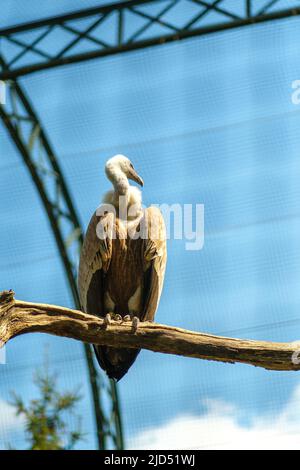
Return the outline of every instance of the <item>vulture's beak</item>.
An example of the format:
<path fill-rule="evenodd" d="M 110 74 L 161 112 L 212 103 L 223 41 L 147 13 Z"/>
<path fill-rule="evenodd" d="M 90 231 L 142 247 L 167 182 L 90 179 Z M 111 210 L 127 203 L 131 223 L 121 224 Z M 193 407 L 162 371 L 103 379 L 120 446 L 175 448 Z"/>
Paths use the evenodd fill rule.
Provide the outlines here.
<path fill-rule="evenodd" d="M 129 178 L 131 179 L 137 183 L 141 186 L 143 187 L 144 183 L 143 179 L 138 175 L 134 168 L 130 168 L 130 173 Z"/>

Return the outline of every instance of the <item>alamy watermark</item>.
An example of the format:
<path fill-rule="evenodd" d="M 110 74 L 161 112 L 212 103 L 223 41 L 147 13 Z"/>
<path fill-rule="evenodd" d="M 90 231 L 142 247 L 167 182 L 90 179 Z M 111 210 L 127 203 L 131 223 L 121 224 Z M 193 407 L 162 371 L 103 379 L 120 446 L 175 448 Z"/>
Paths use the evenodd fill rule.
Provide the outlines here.
<path fill-rule="evenodd" d="M 6 102 L 6 86 L 5 82 L 0 80 L 0 104 L 5 104 Z"/>
<path fill-rule="evenodd" d="M 300 103 L 300 80 L 294 80 L 291 85 L 291 86 L 294 91 L 293 91 L 291 96 L 291 100 L 294 105 L 299 105 Z"/>
<path fill-rule="evenodd" d="M 5 345 L 1 340 L 0 343 L 0 365 L 2 365 L 6 364 L 6 350 Z"/>
<path fill-rule="evenodd" d="M 107 204 L 103 204 L 97 209 L 96 213 L 100 220 L 96 228 L 97 238 L 104 240 L 107 238 L 113 239 L 117 238 L 148 239 L 156 240 L 165 239 L 185 240 L 185 249 L 188 251 L 198 251 L 202 249 L 204 245 L 204 204 L 171 204 L 151 205 L 160 211 L 154 210 L 149 213 L 146 209 L 139 204 L 128 206 L 126 196 L 120 196 L 118 203 L 118 215 L 115 205 Z M 121 223 L 118 227 L 118 234 L 116 231 L 115 218 L 117 214 Z M 165 227 L 161 225 L 161 213 L 165 223 Z"/>
<path fill-rule="evenodd" d="M 299 365 L 300 363 L 300 341 L 298 340 L 299 341 L 294 341 L 292 344 L 297 348 L 293 353 L 291 357 L 291 360 L 294 365 Z"/>

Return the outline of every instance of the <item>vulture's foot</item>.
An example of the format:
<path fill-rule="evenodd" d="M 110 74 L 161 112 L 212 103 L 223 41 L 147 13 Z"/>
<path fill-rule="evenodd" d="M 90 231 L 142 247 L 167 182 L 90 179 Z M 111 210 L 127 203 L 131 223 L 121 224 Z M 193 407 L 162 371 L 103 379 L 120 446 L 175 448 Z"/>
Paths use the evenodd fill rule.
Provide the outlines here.
<path fill-rule="evenodd" d="M 108 326 L 109 325 L 111 324 L 111 314 L 109 313 L 107 313 L 104 318 L 104 321 L 103 326 L 105 330 Z"/>
<path fill-rule="evenodd" d="M 108 312 L 110 313 L 106 314 L 110 316 L 110 321 L 115 321 L 117 322 L 122 320 L 122 316 L 113 312 Z"/>
<path fill-rule="evenodd" d="M 123 321 L 126 322 L 130 322 L 131 320 L 131 319 L 130 315 L 126 315 L 123 317 Z"/>
<path fill-rule="evenodd" d="M 134 334 L 135 332 L 136 334 L 137 330 L 139 323 L 140 320 L 139 319 L 137 316 L 134 316 L 132 319 L 132 330 Z"/>

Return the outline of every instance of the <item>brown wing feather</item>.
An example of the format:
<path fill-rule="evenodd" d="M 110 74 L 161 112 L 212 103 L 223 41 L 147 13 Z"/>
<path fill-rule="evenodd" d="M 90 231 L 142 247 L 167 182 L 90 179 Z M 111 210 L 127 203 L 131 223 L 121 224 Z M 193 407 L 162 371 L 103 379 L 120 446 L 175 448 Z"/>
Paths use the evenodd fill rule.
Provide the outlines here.
<path fill-rule="evenodd" d="M 92 217 L 87 230 L 81 252 L 78 276 L 78 286 L 81 304 L 84 311 L 87 311 L 87 304 L 88 296 L 94 299 L 93 302 L 97 304 L 99 311 L 87 312 L 100 316 L 104 316 L 103 305 L 103 291 L 93 278 L 96 273 L 97 280 L 108 271 L 112 255 L 112 246 L 111 233 L 114 221 L 114 214 L 108 212 L 105 216 L 99 217 L 95 212 Z M 106 234 L 106 239 L 97 237 L 97 231 Z M 89 296 L 89 288 L 92 291 Z"/>
<path fill-rule="evenodd" d="M 166 235 L 165 223 L 162 215 L 158 208 L 154 207 L 150 207 L 145 210 L 146 224 L 148 232 L 148 237 L 144 242 L 144 251 L 143 255 L 144 259 L 145 281 L 144 292 L 144 308 L 142 318 L 143 321 L 153 321 L 159 302 L 163 286 L 167 258 Z"/>

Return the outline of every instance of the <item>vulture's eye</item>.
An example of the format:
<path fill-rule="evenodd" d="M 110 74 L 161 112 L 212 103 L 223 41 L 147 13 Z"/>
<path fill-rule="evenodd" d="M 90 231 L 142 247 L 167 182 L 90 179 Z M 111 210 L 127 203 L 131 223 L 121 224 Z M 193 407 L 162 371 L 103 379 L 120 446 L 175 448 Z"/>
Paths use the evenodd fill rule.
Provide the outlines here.
<path fill-rule="evenodd" d="M 130 163 L 130 166 L 133 170 L 133 165 L 134 164 Z"/>

